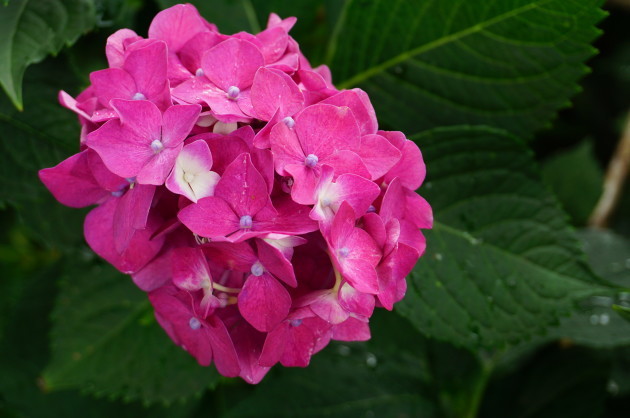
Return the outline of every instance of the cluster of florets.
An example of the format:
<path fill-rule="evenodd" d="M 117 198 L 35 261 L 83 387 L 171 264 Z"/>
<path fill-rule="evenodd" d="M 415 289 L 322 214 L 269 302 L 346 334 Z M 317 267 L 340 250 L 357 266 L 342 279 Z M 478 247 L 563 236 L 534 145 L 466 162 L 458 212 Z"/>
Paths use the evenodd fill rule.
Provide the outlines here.
<path fill-rule="evenodd" d="M 61 91 L 60 102 L 78 114 L 82 127 L 80 152 L 57 165 L 40 171 L 40 178 L 61 203 L 74 207 L 97 205 L 85 218 L 85 239 L 95 252 L 121 271 L 131 275 L 137 286 L 148 293 L 158 321 L 174 342 L 192 354 L 202 366 L 213 362 L 220 373 L 257 383 L 274 364 L 304 367 L 330 340 L 359 341 L 370 338 L 368 321 L 376 305 L 390 310 L 406 291 L 405 278 L 426 248 L 421 229 L 432 227 L 431 207 L 414 191 L 423 183 L 425 168 L 419 148 L 401 133 L 379 131 L 374 111 L 366 93 L 358 89 L 339 91 L 332 84 L 328 67 L 312 68 L 288 33 L 296 20 L 271 14 L 267 29 L 258 34 L 222 35 L 190 5 L 179 5 L 159 13 L 150 25 L 148 40 L 125 28 L 108 38 L 106 52 L 110 68 L 91 73 L 91 85 L 75 99 Z"/>

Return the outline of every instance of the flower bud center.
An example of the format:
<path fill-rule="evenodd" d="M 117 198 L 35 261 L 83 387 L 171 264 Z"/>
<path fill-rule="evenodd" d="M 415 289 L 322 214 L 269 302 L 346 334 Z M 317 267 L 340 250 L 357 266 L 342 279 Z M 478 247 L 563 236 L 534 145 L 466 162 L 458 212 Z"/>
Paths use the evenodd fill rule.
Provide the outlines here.
<path fill-rule="evenodd" d="M 146 100 L 146 96 L 143 94 L 139 92 L 136 92 L 132 98 L 132 100 Z"/>
<path fill-rule="evenodd" d="M 150 145 L 150 146 L 154 153 L 156 154 L 162 151 L 164 147 L 161 141 L 157 139 L 155 141 L 154 139 Z"/>
<path fill-rule="evenodd" d="M 197 318 L 193 317 L 191 317 L 189 321 L 189 325 L 191 329 L 196 330 L 197 330 L 201 327 L 201 323 Z"/>
<path fill-rule="evenodd" d="M 347 257 L 350 251 L 348 247 L 343 247 L 337 251 L 340 257 Z"/>
<path fill-rule="evenodd" d="M 251 268 L 251 272 L 254 276 L 258 277 L 262 275 L 264 272 L 264 268 L 262 264 L 258 261 L 257 262 L 253 264 Z"/>
<path fill-rule="evenodd" d="M 286 117 L 281 121 L 290 129 L 291 129 L 294 127 L 295 123 L 294 119 L 291 117 Z"/>
<path fill-rule="evenodd" d="M 241 229 L 249 229 L 252 227 L 253 221 L 251 216 L 249 215 L 243 215 L 240 219 L 239 225 Z"/>
<path fill-rule="evenodd" d="M 196 76 L 199 77 L 204 76 L 205 73 L 204 72 L 202 68 L 198 68 L 195 73 Z"/>
<path fill-rule="evenodd" d="M 227 97 L 232 100 L 236 100 L 239 97 L 240 93 L 240 89 L 236 86 L 230 86 L 228 89 L 227 93 Z"/>
<path fill-rule="evenodd" d="M 318 158 L 317 156 L 313 154 L 310 154 L 305 158 L 304 163 L 306 167 L 312 168 L 316 166 L 318 162 Z"/>
<path fill-rule="evenodd" d="M 191 183 L 193 182 L 195 178 L 195 174 L 188 172 L 187 171 L 184 175 L 184 179 L 187 183 Z"/>

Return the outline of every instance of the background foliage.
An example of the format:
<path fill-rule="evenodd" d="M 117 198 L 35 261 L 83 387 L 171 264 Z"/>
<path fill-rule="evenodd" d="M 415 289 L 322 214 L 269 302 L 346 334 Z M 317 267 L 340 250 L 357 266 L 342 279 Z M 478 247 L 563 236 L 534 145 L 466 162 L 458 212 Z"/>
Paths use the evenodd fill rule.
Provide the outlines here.
<path fill-rule="evenodd" d="M 619 139 L 630 104 L 630 10 L 621 0 L 607 5 L 598 0 L 311 0 L 218 0 L 194 2 L 205 17 L 226 33 L 261 30 L 270 11 L 300 19 L 292 32 L 313 64 L 328 63 L 338 87 L 361 87 L 370 94 L 383 128 L 403 130 L 421 146 L 427 166 L 427 181 L 420 191 L 435 208 L 436 229 L 427 233 L 428 250 L 410 276 L 407 298 L 392 313 L 378 312 L 372 320 L 373 340 L 362 344 L 333 344 L 315 357 L 308 369 L 275 369 L 256 387 L 220 376 L 211 368 L 202 368 L 169 341 L 155 321 L 145 297 L 129 280 L 95 257 L 83 242 L 81 228 L 85 211 L 66 208 L 55 202 L 36 178 L 38 168 L 52 166 L 76 151 L 79 133 L 75 116 L 55 102 L 58 89 L 76 94 L 89 83 L 88 73 L 106 66 L 104 47 L 107 36 L 120 27 L 131 27 L 144 36 L 151 18 L 161 9 L 176 3 L 172 0 L 7 0 L 0 7 L 0 109 L 0 415 L 12 417 L 84 416 L 123 417 L 279 416 L 568 417 L 626 416 L 630 403 L 630 322 L 630 222 L 630 193 L 625 192 L 606 231 L 584 228 L 602 190 L 603 174 Z"/>

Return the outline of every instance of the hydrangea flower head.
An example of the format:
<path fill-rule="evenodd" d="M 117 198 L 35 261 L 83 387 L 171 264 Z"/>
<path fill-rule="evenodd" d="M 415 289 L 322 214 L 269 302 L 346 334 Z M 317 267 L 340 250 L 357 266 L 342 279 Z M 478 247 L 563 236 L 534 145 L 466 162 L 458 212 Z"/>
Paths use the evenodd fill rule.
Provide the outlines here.
<path fill-rule="evenodd" d="M 212 364 L 225 376 L 239 376 L 251 383 L 258 383 L 276 362 L 288 367 L 303 367 L 332 340 L 359 341 L 370 339 L 369 319 L 377 306 L 390 310 L 405 294 L 405 278 L 426 248 L 421 229 L 432 228 L 431 206 L 415 192 L 424 180 L 425 168 L 419 148 L 400 132 L 381 131 L 368 95 L 360 89 L 337 91 L 325 66 L 312 68 L 289 33 L 296 19 L 271 15 L 266 29 L 258 34 L 223 35 L 190 5 L 177 5 L 156 15 L 146 39 L 125 28 L 109 37 L 106 48 L 110 68 L 91 73 L 91 85 L 75 99 L 63 91 L 59 96 L 61 104 L 76 113 L 82 126 L 80 151 L 54 167 L 40 170 L 40 179 L 61 203 L 74 207 L 95 206 L 85 219 L 85 239 L 94 251 L 132 279 L 149 296 L 157 320 L 171 339 L 205 366 Z"/>

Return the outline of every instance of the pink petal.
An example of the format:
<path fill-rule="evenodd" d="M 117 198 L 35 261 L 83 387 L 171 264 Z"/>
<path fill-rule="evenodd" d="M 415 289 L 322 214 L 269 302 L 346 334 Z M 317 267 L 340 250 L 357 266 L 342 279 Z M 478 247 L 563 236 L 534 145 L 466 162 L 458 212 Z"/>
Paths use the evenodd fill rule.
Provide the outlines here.
<path fill-rule="evenodd" d="M 360 130 L 349 107 L 340 107 L 324 104 L 317 104 L 305 108 L 295 119 L 295 129 L 301 143 L 304 155 L 314 154 L 321 160 L 339 150 L 356 150 L 360 144 Z"/>
<path fill-rule="evenodd" d="M 354 314 L 366 317 L 370 317 L 372 315 L 375 305 L 375 299 L 373 295 L 360 292 L 355 289 L 348 283 L 343 283 L 339 290 L 338 297 L 340 305 L 347 311 Z"/>
<path fill-rule="evenodd" d="M 160 221 L 150 218 L 146 229 L 138 230 L 134 235 L 125 251 L 121 255 L 116 251 L 113 236 L 113 216 L 117 204 L 116 199 L 110 199 L 102 205 L 92 210 L 85 218 L 84 229 L 85 238 L 92 250 L 122 272 L 128 274 L 134 273 L 146 265 L 161 249 L 164 239 L 160 238 L 152 239 L 153 232 L 159 227 Z"/>
<path fill-rule="evenodd" d="M 270 138 L 271 148 L 274 158 L 276 172 L 281 175 L 286 175 L 285 166 L 289 164 L 303 164 L 305 157 L 304 151 L 301 146 L 300 142 L 294 129 L 290 129 L 285 123 L 278 123 L 271 129 Z"/>
<path fill-rule="evenodd" d="M 264 241 L 265 240 L 258 239 L 256 241 L 259 260 L 267 270 L 278 279 L 281 280 L 291 287 L 297 287 L 297 283 L 293 267 L 290 261 L 284 256 L 280 250 Z"/>
<path fill-rule="evenodd" d="M 133 77 L 136 87 L 136 93 L 140 93 L 157 105 L 162 110 L 166 110 L 171 104 L 169 85 L 167 78 L 167 48 L 165 43 L 160 41 L 155 41 L 141 48 L 136 49 L 130 52 L 126 58 L 122 69 L 126 71 Z M 131 99 L 131 97 L 120 97 L 126 99 Z"/>
<path fill-rule="evenodd" d="M 251 99 L 254 111 L 258 119 L 268 121 L 272 119 L 277 110 L 279 113 L 279 117 L 291 116 L 298 112 L 304 106 L 304 98 L 298 87 L 290 77 L 281 71 L 261 67 L 256 73 L 251 90 Z"/>
<path fill-rule="evenodd" d="M 333 332 L 332 339 L 339 341 L 368 341 L 371 337 L 370 330 L 367 322 L 362 321 L 351 317 L 344 322 L 333 327 Z"/>
<path fill-rule="evenodd" d="M 189 229 L 194 233 L 200 236 L 213 239 L 227 236 L 239 229 L 239 218 L 224 200 L 216 197 L 207 197 L 200 200 L 195 204 L 190 205 L 182 209 L 178 214 L 178 219 Z"/>
<path fill-rule="evenodd" d="M 171 272 L 171 259 L 167 252 L 163 251 L 152 260 L 138 271 L 132 274 L 133 282 L 142 290 L 146 292 L 150 292 L 161 287 L 170 282 L 172 277 Z"/>
<path fill-rule="evenodd" d="M 291 197 L 296 202 L 303 205 L 310 205 L 315 203 L 315 193 L 317 185 L 319 181 L 320 173 L 320 167 L 309 168 L 303 164 L 289 164 L 284 167 L 284 171 L 293 178 L 293 184 L 291 190 Z"/>
<path fill-rule="evenodd" d="M 407 140 L 400 150 L 402 154 L 402 158 L 400 160 L 384 177 L 385 182 L 388 183 L 396 177 L 400 178 L 401 184 L 411 190 L 415 190 L 420 187 L 424 180 L 426 173 L 426 168 L 420 151 L 418 147 L 414 142 Z"/>
<path fill-rule="evenodd" d="M 202 67 L 206 77 L 221 89 L 226 92 L 233 86 L 243 90 L 252 85 L 255 73 L 260 67 L 264 65 L 264 59 L 258 48 L 253 44 L 247 41 L 231 38 L 213 47 L 207 51 L 202 59 Z"/>
<path fill-rule="evenodd" d="M 238 306 L 239 310 L 245 319 L 256 329 L 263 332 L 267 332 L 271 330 L 283 320 L 288 315 L 291 304 L 291 298 L 286 289 L 271 276 L 264 272 L 261 276 L 250 275 L 246 281 L 238 297 Z"/>
<path fill-rule="evenodd" d="M 269 194 L 265 180 L 251 163 L 250 154 L 244 153 L 239 156 L 227 167 L 215 189 L 215 196 L 219 197 L 225 200 L 239 216 L 247 215 L 253 217 L 266 206 L 271 206 L 271 202 L 269 198 Z"/>
<path fill-rule="evenodd" d="M 154 18 L 149 28 L 148 32 L 149 38 L 160 39 L 166 41 L 171 51 L 175 52 L 179 51 L 186 42 L 198 33 L 208 30 L 205 22 L 193 5 L 189 4 L 180 4 L 159 12 Z"/>
<path fill-rule="evenodd" d="M 337 94 L 322 101 L 321 103 L 331 104 L 337 106 L 346 106 L 350 108 L 357 122 L 362 135 L 375 134 L 378 129 L 378 125 L 374 109 L 367 94 L 362 89 L 354 88 L 356 89 L 342 91 Z"/>
<path fill-rule="evenodd" d="M 202 250 L 198 248 L 176 248 L 171 251 L 173 284 L 179 288 L 191 292 L 205 288 L 211 290 L 212 282 L 207 261 Z"/>
<path fill-rule="evenodd" d="M 112 68 L 122 68 L 124 61 L 124 55 L 127 44 L 143 39 L 130 29 L 120 29 L 108 37 L 106 44 L 106 54 L 109 66 Z"/>
<path fill-rule="evenodd" d="M 361 146 L 358 153 L 371 175 L 371 179 L 375 180 L 386 174 L 392 167 L 398 163 L 402 155 L 400 151 L 382 136 L 373 134 L 375 135 L 366 135 L 361 138 Z"/>
<path fill-rule="evenodd" d="M 163 116 L 162 141 L 165 147 L 173 147 L 180 144 L 190 133 L 199 116 L 202 107 L 198 105 L 179 105 L 177 106 L 173 106 L 167 109 Z"/>
<path fill-rule="evenodd" d="M 118 253 L 122 253 L 126 249 L 137 230 L 145 229 L 149 213 L 155 192 L 156 186 L 135 184 L 135 187 L 131 188 L 119 199 L 114 213 L 113 224 L 113 233 L 115 246 Z"/>
<path fill-rule="evenodd" d="M 135 94 L 139 92 L 134 79 L 130 74 L 122 69 L 116 68 L 109 68 L 90 73 L 90 81 L 94 87 L 96 95 L 102 106 L 109 108 L 111 99 L 121 99 L 132 100 Z"/>
<path fill-rule="evenodd" d="M 88 163 L 87 150 L 74 155 L 63 161 L 54 167 L 40 170 L 38 174 L 40 179 L 58 201 L 67 206 L 78 208 L 88 206 L 103 201 L 112 195 L 111 193 L 100 186 L 92 174 Z"/>
<path fill-rule="evenodd" d="M 227 377 L 233 377 L 238 376 L 241 371 L 238 358 L 235 347 L 224 323 L 217 316 L 210 316 L 205 323 L 207 327 L 215 365 L 220 374 Z"/>
<path fill-rule="evenodd" d="M 269 28 L 257 34 L 256 38 L 260 41 L 262 46 L 260 50 L 264 58 L 265 64 L 270 64 L 280 59 L 286 50 L 289 38 L 287 30 L 280 26 L 274 26 L 276 27 Z"/>

